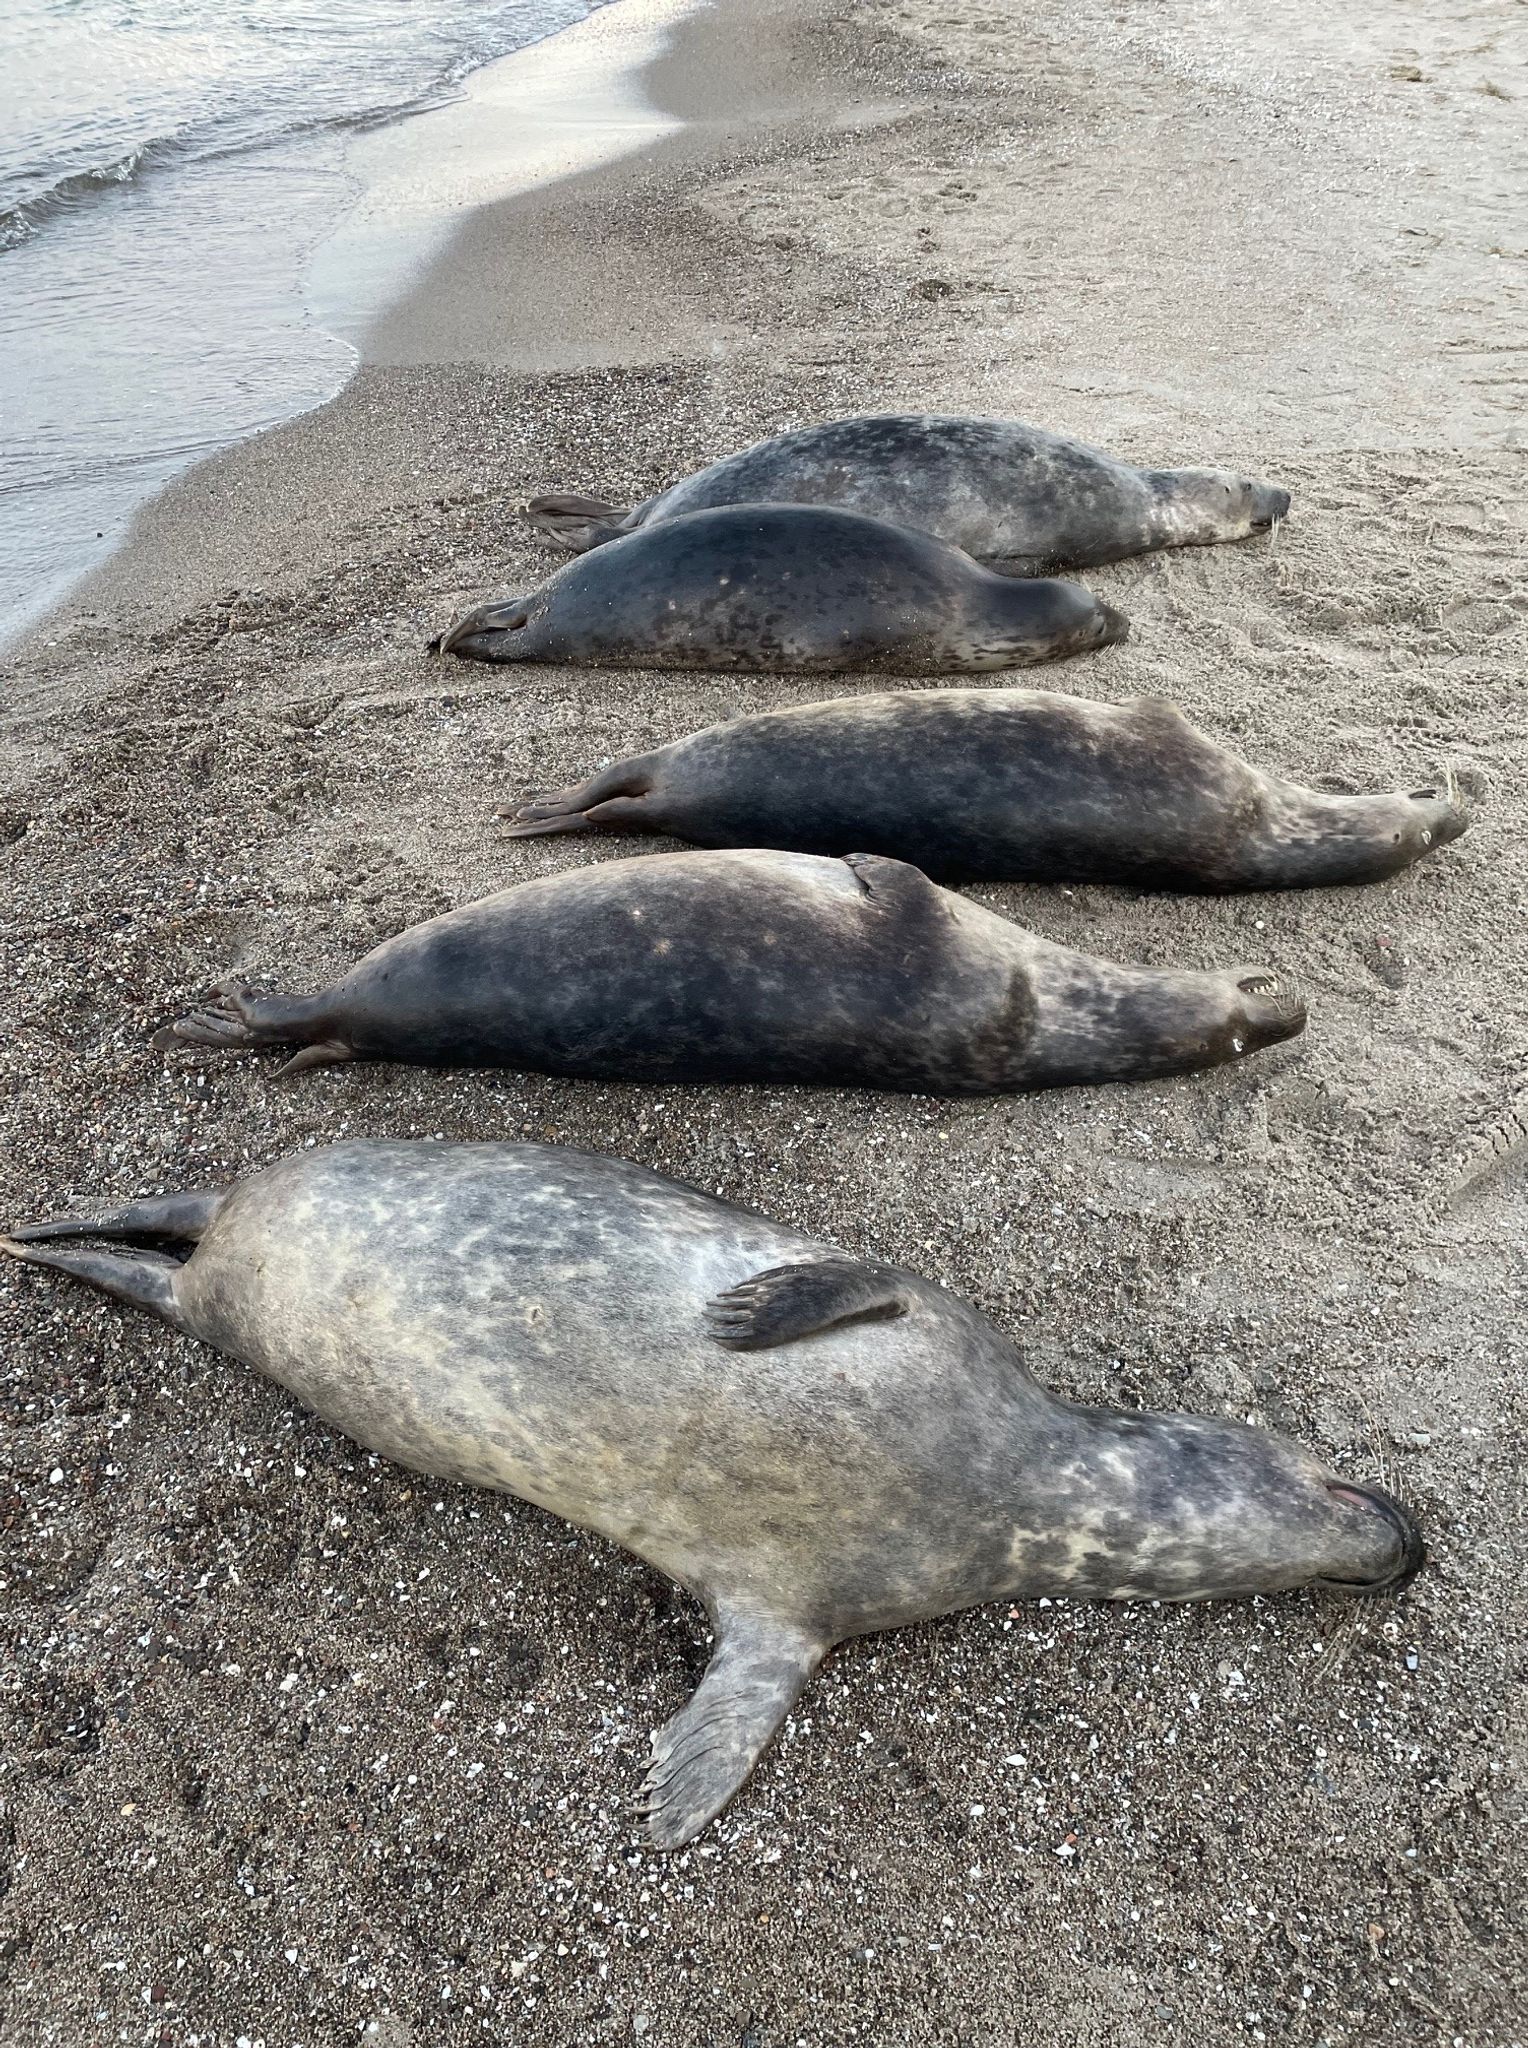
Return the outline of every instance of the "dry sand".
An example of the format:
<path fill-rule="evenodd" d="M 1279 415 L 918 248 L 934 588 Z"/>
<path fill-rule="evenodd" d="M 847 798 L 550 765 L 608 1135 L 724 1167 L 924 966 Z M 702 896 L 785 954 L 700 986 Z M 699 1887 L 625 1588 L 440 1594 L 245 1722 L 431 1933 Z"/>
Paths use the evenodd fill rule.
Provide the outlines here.
<path fill-rule="evenodd" d="M 1399 1606 L 1304 1597 L 1206 1608 L 994 1608 L 840 1650 L 723 1824 L 667 1862 L 636 1843 L 621 1803 L 704 1655 L 694 1611 L 642 1565 L 535 1510 L 383 1469 L 242 1369 L 67 1284 L 6 1272 L 0 2034 L 6 2043 L 424 2047 L 471 2042 L 1110 2044 L 1501 2045 L 1526 2039 L 1522 1818 L 1525 1074 L 1524 358 L 1528 74 L 1520 5 L 1423 0 L 1352 12 L 1317 0 L 1062 0 L 1045 10 L 935 0 L 728 1 L 687 28 L 651 86 L 694 123 L 649 155 L 476 215 L 332 406 L 200 470 L 143 518 L 134 545 L 9 667 L 0 761 L 7 882 L 4 1213 L 226 1176 L 344 1132 L 554 1137 L 631 1156 L 933 1276 L 981 1302 L 1070 1396 L 1234 1411 L 1288 1429 L 1418 1506 L 1434 1563 Z M 1267 957 L 1308 985 L 1311 1029 L 1277 1052 L 1196 1080 L 975 1104 L 799 1092 L 590 1088 L 534 1077 L 341 1070 L 278 1086 L 269 1065 L 166 1060 L 144 1038 L 187 992 L 228 969 L 313 986 L 402 924 L 549 866 L 655 850 L 654 842 L 498 842 L 490 805 L 738 710 L 821 696 L 819 682 L 443 669 L 419 650 L 456 606 L 549 566 L 512 509 L 534 487 L 639 494 L 760 433 L 834 412 L 907 405 L 1027 415 L 1149 460 L 1234 462 L 1289 484 L 1297 509 L 1276 544 L 1153 558 L 1090 579 L 1136 621 L 1131 643 L 1046 678 L 1085 695 L 1165 692 L 1257 762 L 1328 787 L 1414 786 L 1453 771 L 1478 811 L 1468 838 L 1385 888 L 1191 903 L 1100 888 L 981 892 L 1045 934 L 1125 959 L 1210 964 Z"/>

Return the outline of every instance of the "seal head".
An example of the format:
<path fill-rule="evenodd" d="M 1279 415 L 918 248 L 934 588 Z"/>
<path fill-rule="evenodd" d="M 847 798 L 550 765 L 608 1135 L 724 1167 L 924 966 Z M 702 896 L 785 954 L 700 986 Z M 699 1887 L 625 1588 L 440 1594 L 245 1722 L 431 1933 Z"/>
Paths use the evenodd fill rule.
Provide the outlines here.
<path fill-rule="evenodd" d="M 1159 546 L 1215 545 L 1271 531 L 1290 513 L 1291 495 L 1282 488 L 1216 469 L 1189 468 L 1144 472 L 1159 507 Z"/>

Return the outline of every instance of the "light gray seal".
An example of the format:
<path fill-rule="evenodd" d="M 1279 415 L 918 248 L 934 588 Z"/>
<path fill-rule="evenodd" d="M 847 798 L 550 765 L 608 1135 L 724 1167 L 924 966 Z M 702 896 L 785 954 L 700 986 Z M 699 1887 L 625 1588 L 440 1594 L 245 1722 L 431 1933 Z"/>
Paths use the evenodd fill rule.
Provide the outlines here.
<path fill-rule="evenodd" d="M 1374 1595 L 1403 1587 L 1425 1557 L 1416 1522 L 1389 1497 L 1338 1474 L 1291 1440 L 1236 1422 L 1077 1405 L 1037 1386 L 1013 1344 L 972 1307 L 912 1272 L 865 1260 L 624 1162 L 543 1146 L 356 1140 L 302 1153 L 226 1190 L 170 1195 L 17 1231 L 7 1249 L 25 1261 L 75 1275 L 256 1367 L 367 1449 L 432 1476 L 509 1492 L 622 1544 L 693 1593 L 711 1620 L 713 1656 L 695 1695 L 655 1734 L 644 1796 L 648 1831 L 665 1850 L 689 1841 L 731 1801 L 830 1647 L 841 1640 L 993 1601 L 1047 1598 L 1181 1600 L 1247 1596 L 1312 1585 Z M 82 1248 L 90 1237 L 142 1249 Z"/>
<path fill-rule="evenodd" d="M 839 860 L 756 850 L 661 855 L 595 865 L 529 881 L 416 926 L 381 944 L 331 988 L 315 996 L 258 995 L 235 984 L 155 1037 L 230 1052 L 300 1045 L 293 1069 L 347 1058 L 511 1067 L 593 1079 L 830 1084 L 946 1094 L 977 1094 L 1182 1073 L 1223 1063 L 1292 1036 L 1304 1028 L 1305 1006 L 1267 967 L 1204 972 L 1126 967 L 1049 943 L 899 862 L 858 854 Z"/>
<path fill-rule="evenodd" d="M 784 504 L 700 511 L 646 527 L 565 565 L 532 594 L 482 605 L 454 624 L 437 642 L 438 651 L 480 661 L 796 672 L 856 670 L 904 674 L 978 673 L 1054 660 L 1118 642 L 1129 632 L 1125 618 L 1077 584 L 1053 580 L 1019 582 L 993 574 L 958 549 L 928 535 L 851 511 Z"/>
<path fill-rule="evenodd" d="M 1117 882 L 1175 890 L 1218 891 L 1361 883 L 1392 875 L 1465 831 L 1466 817 L 1440 789 L 1355 795 L 1321 793 L 1258 770 L 1195 728 L 1176 705 L 1153 697 L 1112 704 L 1022 689 L 951 689 L 855 697 L 739 717 L 610 765 L 587 782 L 500 813 L 513 815 L 510 837 L 588 830 L 666 833 L 709 847 L 776 847 L 827 855 L 859 849 L 907 860 L 940 879 L 1030 882 Z"/>
<path fill-rule="evenodd" d="M 1038 577 L 1062 568 L 1098 565 L 1158 549 L 1233 542 L 1270 529 L 1289 512 L 1287 491 L 1217 469 L 1147 469 L 1125 463 L 1083 443 L 1020 422 L 927 414 L 857 416 L 780 434 L 715 463 L 628 510 L 594 498 L 564 495 L 539 496 L 525 509 L 533 524 L 561 545 L 581 553 L 625 534 L 704 509 L 764 502 L 835 505 L 934 534 L 1005 574 Z"/>

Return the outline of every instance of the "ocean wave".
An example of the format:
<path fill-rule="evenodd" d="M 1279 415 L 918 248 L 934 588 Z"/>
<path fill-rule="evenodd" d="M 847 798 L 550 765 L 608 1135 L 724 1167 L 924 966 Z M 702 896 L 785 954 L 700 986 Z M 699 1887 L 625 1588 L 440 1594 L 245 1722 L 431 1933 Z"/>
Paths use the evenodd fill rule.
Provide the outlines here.
<path fill-rule="evenodd" d="M 542 0 L 542 5 L 512 6 L 472 25 L 448 57 L 437 47 L 433 75 L 408 81 L 397 95 L 311 113 L 274 106 L 220 110 L 209 124 L 194 123 L 176 133 L 156 135 L 96 165 L 53 170 L 39 167 L 0 180 L 0 254 L 32 239 L 46 227 L 159 172 L 234 159 L 328 133 L 356 133 L 391 124 L 445 103 L 458 95 L 465 77 L 484 63 L 557 30 L 603 4 L 603 0 Z"/>
<path fill-rule="evenodd" d="M 146 169 L 174 161 L 182 152 L 178 140 L 166 137 L 150 141 L 101 166 L 62 173 L 23 200 L 0 209 L 0 252 L 32 238 L 49 219 L 71 210 L 96 195 L 129 185 Z"/>

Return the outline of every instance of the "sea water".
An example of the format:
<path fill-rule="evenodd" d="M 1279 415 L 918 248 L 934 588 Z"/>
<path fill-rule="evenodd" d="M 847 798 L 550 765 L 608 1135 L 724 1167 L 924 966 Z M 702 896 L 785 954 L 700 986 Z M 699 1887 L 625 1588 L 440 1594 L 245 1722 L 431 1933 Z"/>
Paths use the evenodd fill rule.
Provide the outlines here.
<path fill-rule="evenodd" d="M 471 72 L 588 16 L 599 0 L 4 0 L 0 7 L 0 640 L 39 616 L 118 538 L 135 508 L 195 459 L 333 395 L 356 359 L 339 320 L 318 317 L 306 286 L 314 254 L 363 197 L 366 150 L 357 135 L 448 107 Z"/>

